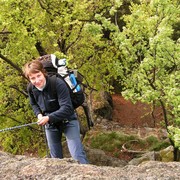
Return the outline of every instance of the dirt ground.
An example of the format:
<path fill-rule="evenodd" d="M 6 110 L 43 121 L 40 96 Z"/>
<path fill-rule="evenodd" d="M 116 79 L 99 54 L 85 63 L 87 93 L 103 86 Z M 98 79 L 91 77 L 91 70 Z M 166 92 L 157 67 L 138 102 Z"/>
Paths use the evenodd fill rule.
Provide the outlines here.
<path fill-rule="evenodd" d="M 112 95 L 113 103 L 113 121 L 116 122 L 117 122 L 123 127 L 137 128 L 142 127 L 151 127 L 149 128 L 159 127 L 160 124 L 159 124 L 162 119 L 162 114 L 160 110 L 155 108 L 154 113 L 151 106 L 138 102 L 135 104 L 129 101 L 124 99 L 121 95 L 115 94 L 116 95 Z M 154 116 L 151 115 L 153 114 Z"/>
<path fill-rule="evenodd" d="M 129 101 L 124 99 L 121 95 L 115 94 L 116 95 L 112 95 L 113 103 L 113 116 L 111 124 L 111 126 L 117 123 L 119 128 L 115 129 L 122 132 L 126 134 L 137 135 L 141 138 L 144 138 L 152 135 L 161 138 L 167 137 L 167 133 L 165 129 L 163 128 L 162 127 L 161 123 L 163 120 L 162 114 L 161 110 L 156 108 L 153 112 L 152 109 L 150 105 L 145 104 L 138 102 L 135 104 Z M 118 158 L 123 160 L 128 161 L 134 158 L 134 154 L 133 153 L 125 152 L 120 152 Z M 134 146 L 135 149 L 138 148 Z"/>

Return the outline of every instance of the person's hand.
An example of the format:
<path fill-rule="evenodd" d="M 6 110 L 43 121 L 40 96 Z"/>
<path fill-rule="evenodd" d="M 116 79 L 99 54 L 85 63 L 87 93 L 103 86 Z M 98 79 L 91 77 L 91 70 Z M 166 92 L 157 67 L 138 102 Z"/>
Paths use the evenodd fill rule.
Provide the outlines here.
<path fill-rule="evenodd" d="M 37 120 L 38 125 L 44 126 L 49 120 L 49 117 L 47 116 L 43 116 L 39 119 L 38 117 L 38 122 Z"/>
<path fill-rule="evenodd" d="M 38 114 L 37 118 L 39 119 L 37 120 L 42 120 L 40 119 L 44 116 L 42 114 Z"/>

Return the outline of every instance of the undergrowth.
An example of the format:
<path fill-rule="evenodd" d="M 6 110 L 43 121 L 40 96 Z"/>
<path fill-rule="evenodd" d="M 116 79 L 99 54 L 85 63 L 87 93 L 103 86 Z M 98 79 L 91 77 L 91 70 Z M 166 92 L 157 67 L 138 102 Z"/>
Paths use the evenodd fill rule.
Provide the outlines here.
<path fill-rule="evenodd" d="M 144 139 L 142 139 L 135 135 L 128 135 L 123 133 L 115 132 L 98 132 L 91 134 L 87 134 L 84 140 L 84 143 L 91 148 L 100 149 L 104 151 L 105 153 L 110 154 L 115 157 L 119 157 L 122 152 L 122 146 L 124 145 L 127 149 L 131 150 L 144 151 L 158 151 L 167 147 L 171 144 L 170 143 L 165 141 L 159 140 L 158 138 L 154 136 L 150 136 Z"/>

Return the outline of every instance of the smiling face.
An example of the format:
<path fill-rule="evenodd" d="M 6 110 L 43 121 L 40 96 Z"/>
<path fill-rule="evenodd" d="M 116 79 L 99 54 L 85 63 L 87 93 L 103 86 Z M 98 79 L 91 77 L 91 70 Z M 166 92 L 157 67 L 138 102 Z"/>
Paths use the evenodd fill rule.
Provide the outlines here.
<path fill-rule="evenodd" d="M 39 89 L 41 89 L 45 86 L 46 80 L 46 75 L 47 77 L 46 71 L 43 67 L 43 65 L 40 61 L 36 60 L 34 60 L 30 62 L 25 64 L 23 68 L 23 70 L 25 77 L 29 79 L 32 84 Z"/>
<path fill-rule="evenodd" d="M 44 86 L 46 82 L 46 79 L 44 75 L 40 70 L 39 72 L 35 73 L 33 73 L 29 74 L 29 79 L 32 84 L 36 87 L 40 89 L 42 89 Z"/>

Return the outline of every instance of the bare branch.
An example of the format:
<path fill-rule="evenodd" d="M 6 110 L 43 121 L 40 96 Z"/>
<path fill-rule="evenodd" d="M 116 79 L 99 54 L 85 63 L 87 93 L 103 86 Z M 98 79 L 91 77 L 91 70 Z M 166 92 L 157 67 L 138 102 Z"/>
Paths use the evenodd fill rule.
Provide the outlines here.
<path fill-rule="evenodd" d="M 26 97 L 28 97 L 28 96 L 27 92 L 23 91 L 21 91 L 18 87 L 14 85 L 12 85 L 8 86 L 16 90 L 22 94 Z"/>
<path fill-rule="evenodd" d="M 0 32 L 1 35 L 13 34 L 11 33 L 13 32 L 4 31 L 6 32 Z"/>
<path fill-rule="evenodd" d="M 22 70 L 23 69 L 19 68 L 20 67 L 15 64 L 10 60 L 0 53 L 0 58 L 10 65 L 19 72 L 20 75 L 26 79 L 27 79 L 24 75 Z"/>
<path fill-rule="evenodd" d="M 22 70 L 20 69 L 22 68 L 18 68 L 20 67 L 15 64 L 10 60 L 4 56 L 0 53 L 0 58 L 4 60 L 5 62 L 9 64 L 15 69 L 19 72 L 21 73 L 19 74 L 23 74 Z"/>
<path fill-rule="evenodd" d="M 84 24 L 83 24 L 80 29 L 77 37 L 66 49 L 67 52 L 69 48 L 75 44 L 78 40 L 82 31 Z"/>

